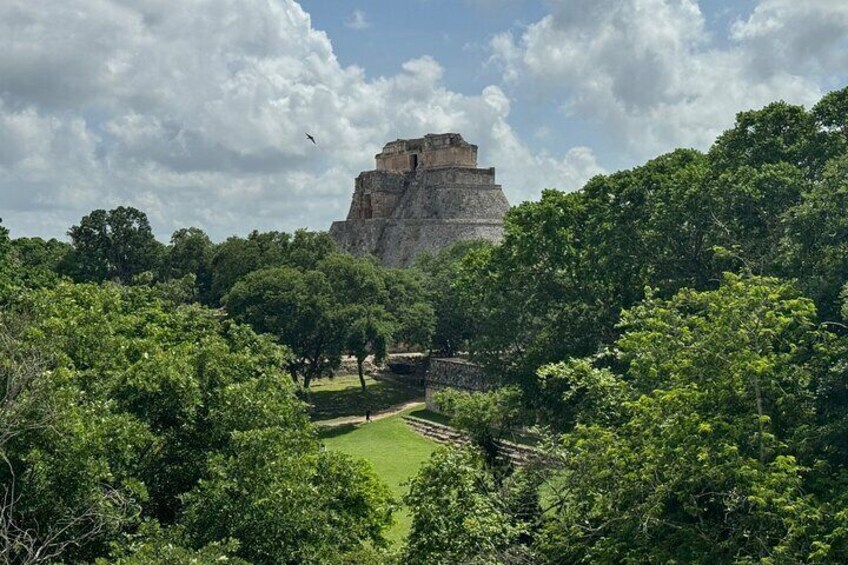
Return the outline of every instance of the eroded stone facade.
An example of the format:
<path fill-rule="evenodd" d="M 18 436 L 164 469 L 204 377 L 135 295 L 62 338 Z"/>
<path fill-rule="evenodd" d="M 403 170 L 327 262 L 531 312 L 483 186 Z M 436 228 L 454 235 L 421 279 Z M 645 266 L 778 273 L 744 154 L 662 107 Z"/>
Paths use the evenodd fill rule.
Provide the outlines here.
<path fill-rule="evenodd" d="M 389 142 L 376 157 L 376 170 L 362 172 L 357 178 L 347 220 L 333 223 L 330 232 L 343 249 L 357 255 L 374 254 L 387 266 L 409 266 L 421 252 L 434 252 L 458 240 L 475 239 L 500 240 L 503 232 L 503 217 L 509 206 L 500 185 L 495 184 L 495 168 L 477 168 L 477 146 L 467 143 L 460 134 L 429 134 L 422 138 Z"/>
<path fill-rule="evenodd" d="M 497 388 L 501 383 L 492 376 L 486 374 L 482 367 L 461 358 L 432 358 L 425 377 L 425 400 L 427 409 L 436 412 L 440 412 L 438 405 L 434 402 L 434 395 L 439 391 L 447 388 L 469 392 L 485 392 Z"/>

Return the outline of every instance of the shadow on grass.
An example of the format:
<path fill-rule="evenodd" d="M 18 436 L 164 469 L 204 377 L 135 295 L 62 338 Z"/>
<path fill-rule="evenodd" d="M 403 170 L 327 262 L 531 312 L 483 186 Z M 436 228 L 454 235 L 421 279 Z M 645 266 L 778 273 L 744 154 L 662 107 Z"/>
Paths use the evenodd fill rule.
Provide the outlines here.
<path fill-rule="evenodd" d="M 450 425 L 450 419 L 448 416 L 427 410 L 426 408 L 411 411 L 409 415 L 421 419 L 444 425 Z"/>
<path fill-rule="evenodd" d="M 323 440 L 343 435 L 353 431 L 358 425 L 352 423 L 331 427 L 318 428 L 318 436 L 319 440 Z"/>
<path fill-rule="evenodd" d="M 308 401 L 312 404 L 311 415 L 313 420 L 326 420 L 351 416 L 365 416 L 366 411 L 370 410 L 372 414 L 387 410 L 396 405 L 423 399 L 424 393 L 423 389 L 392 381 L 376 381 L 368 385 L 364 394 L 359 385 L 341 390 L 319 390 L 310 391 Z"/>

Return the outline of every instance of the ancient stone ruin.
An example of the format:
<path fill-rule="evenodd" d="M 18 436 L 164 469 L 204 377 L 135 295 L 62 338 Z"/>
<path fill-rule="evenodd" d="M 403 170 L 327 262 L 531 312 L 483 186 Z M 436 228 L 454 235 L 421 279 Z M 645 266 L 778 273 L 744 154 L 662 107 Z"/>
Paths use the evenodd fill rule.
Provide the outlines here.
<path fill-rule="evenodd" d="M 477 169 L 477 146 L 466 142 L 459 133 L 427 134 L 424 138 L 390 141 L 376 157 L 376 170 L 362 172 L 357 178 L 351 206 L 346 220 L 333 222 L 330 233 L 343 249 L 355 255 L 374 254 L 385 266 L 408 267 L 421 252 L 435 252 L 459 240 L 476 239 L 500 241 L 503 231 L 503 217 L 509 206 L 500 185 L 495 184 L 495 168 Z"/>
<path fill-rule="evenodd" d="M 485 392 L 497 388 L 500 384 L 499 380 L 487 374 L 482 367 L 461 358 L 431 358 L 425 379 L 425 400 L 427 409 L 433 412 L 441 412 L 434 400 L 434 393 L 447 388 L 469 392 Z"/>

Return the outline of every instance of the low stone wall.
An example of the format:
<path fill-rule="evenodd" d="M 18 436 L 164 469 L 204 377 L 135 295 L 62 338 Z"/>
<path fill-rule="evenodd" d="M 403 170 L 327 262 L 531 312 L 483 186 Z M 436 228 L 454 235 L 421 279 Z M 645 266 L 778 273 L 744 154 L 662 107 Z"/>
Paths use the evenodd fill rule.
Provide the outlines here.
<path fill-rule="evenodd" d="M 375 373 L 374 378 L 377 380 L 387 380 L 396 382 L 411 386 L 419 387 L 423 388 L 425 376 L 429 362 L 429 356 L 418 353 L 401 354 L 395 353 L 390 355 L 379 372 Z"/>
<path fill-rule="evenodd" d="M 440 412 L 433 399 L 434 394 L 442 389 L 449 388 L 470 392 L 482 392 L 491 390 L 499 386 L 499 382 L 486 374 L 480 366 L 460 358 L 432 358 L 425 379 L 425 400 L 427 409 L 434 412 Z"/>
<path fill-rule="evenodd" d="M 338 375 L 355 375 L 358 373 L 358 369 L 356 359 L 352 357 L 344 357 L 341 362 L 339 367 L 334 373 Z M 363 373 L 366 375 L 372 375 L 380 369 L 373 363 L 373 358 L 367 357 L 363 364 Z"/>
<path fill-rule="evenodd" d="M 403 417 L 409 427 L 422 435 L 439 443 L 458 446 L 464 446 L 470 444 L 470 439 L 465 432 L 457 430 L 446 425 L 410 416 Z M 511 461 L 514 465 L 523 466 L 539 460 L 540 454 L 535 448 L 502 440 L 496 442 L 502 456 Z"/>

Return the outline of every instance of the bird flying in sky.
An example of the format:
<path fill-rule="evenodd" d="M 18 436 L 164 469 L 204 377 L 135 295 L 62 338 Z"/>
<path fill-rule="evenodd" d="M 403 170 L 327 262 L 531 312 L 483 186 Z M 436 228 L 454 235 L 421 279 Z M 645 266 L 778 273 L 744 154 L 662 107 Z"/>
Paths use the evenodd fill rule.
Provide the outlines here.
<path fill-rule="evenodd" d="M 310 140 L 312 143 L 317 145 L 317 144 L 314 137 L 308 133 L 305 133 L 306 136 L 308 140 Z"/>

